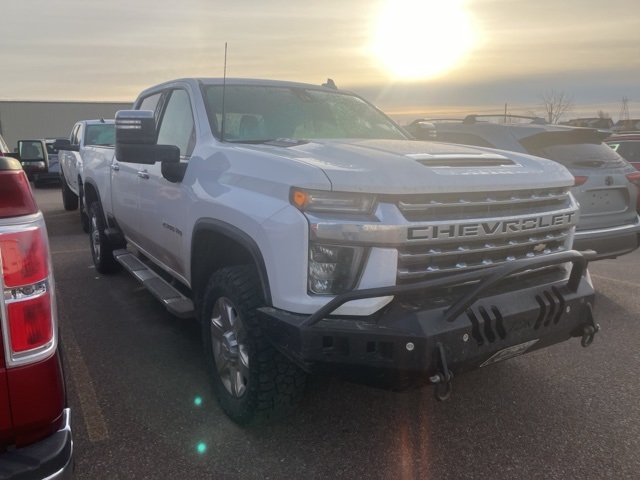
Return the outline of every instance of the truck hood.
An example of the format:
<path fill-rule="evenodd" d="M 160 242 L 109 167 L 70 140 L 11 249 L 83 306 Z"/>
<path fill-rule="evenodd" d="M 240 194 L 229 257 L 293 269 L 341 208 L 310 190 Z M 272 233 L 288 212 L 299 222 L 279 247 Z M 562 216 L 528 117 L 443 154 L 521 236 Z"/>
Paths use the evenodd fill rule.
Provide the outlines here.
<path fill-rule="evenodd" d="M 552 187 L 573 186 L 574 178 L 566 168 L 554 162 L 525 154 L 489 149 L 483 149 L 443 143 L 405 140 L 331 140 L 315 140 L 304 144 L 282 141 L 259 145 L 242 145 L 246 148 L 284 157 L 321 169 L 330 181 L 333 190 L 369 193 L 408 193 L 503 190 Z"/>

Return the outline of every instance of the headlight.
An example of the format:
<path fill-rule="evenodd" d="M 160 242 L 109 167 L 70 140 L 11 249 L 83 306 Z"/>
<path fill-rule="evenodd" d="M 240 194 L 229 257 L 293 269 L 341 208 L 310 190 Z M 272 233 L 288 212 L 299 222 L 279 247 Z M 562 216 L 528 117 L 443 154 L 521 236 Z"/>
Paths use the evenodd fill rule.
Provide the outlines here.
<path fill-rule="evenodd" d="M 353 289 L 358 278 L 364 257 L 364 249 L 360 247 L 348 247 L 311 244 L 309 248 L 309 266 L 308 287 L 309 293 L 324 295 L 336 295 Z"/>
<path fill-rule="evenodd" d="M 306 190 L 296 188 L 292 188 L 290 192 L 290 202 L 299 209 L 306 212 L 344 213 L 361 214 L 367 214 L 372 212 L 375 204 L 375 196 L 371 195 L 324 191 Z"/>

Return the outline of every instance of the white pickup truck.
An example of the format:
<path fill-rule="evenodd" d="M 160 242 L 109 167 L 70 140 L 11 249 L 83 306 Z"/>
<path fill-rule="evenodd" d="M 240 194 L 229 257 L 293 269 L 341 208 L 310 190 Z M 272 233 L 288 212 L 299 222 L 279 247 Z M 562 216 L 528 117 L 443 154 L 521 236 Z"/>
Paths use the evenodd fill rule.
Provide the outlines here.
<path fill-rule="evenodd" d="M 82 156 L 86 145 L 113 146 L 115 141 L 114 119 L 98 119 L 96 120 L 85 120 L 77 122 L 72 129 L 69 139 L 59 139 L 54 142 L 53 148 L 57 150 L 60 168 L 60 177 L 64 210 L 71 211 L 76 210 L 80 202 L 80 217 L 83 230 L 88 233 L 89 229 L 88 216 L 83 203 Z"/>
<path fill-rule="evenodd" d="M 574 179 L 563 166 L 527 155 L 412 140 L 401 128 L 361 97 L 326 86 L 262 80 L 183 79 L 162 84 L 142 92 L 131 110 L 116 114 L 116 147 L 86 147 L 83 157 L 84 194 L 91 222 L 90 246 L 97 271 L 107 273 L 123 265 L 177 316 L 198 318 L 215 395 L 225 412 L 238 423 L 287 411 L 300 400 L 306 372 L 330 372 L 385 386 L 401 387 L 418 382 L 436 383 L 435 396 L 442 400 L 450 396 L 452 376 L 576 337 L 589 346 L 598 330 L 592 315 L 594 292 L 586 267 L 590 254 L 571 250 L 579 210 L 570 192 Z"/>

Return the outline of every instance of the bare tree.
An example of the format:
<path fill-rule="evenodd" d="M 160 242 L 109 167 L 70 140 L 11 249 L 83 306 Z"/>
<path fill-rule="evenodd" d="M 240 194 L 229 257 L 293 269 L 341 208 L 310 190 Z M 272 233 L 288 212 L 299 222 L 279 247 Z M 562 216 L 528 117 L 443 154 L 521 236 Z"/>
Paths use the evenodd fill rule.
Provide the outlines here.
<path fill-rule="evenodd" d="M 605 112 L 602 110 L 598 110 L 597 115 L 598 118 L 603 119 L 611 119 L 611 115 L 609 113 Z"/>
<path fill-rule="evenodd" d="M 540 97 L 540 107 L 544 110 L 546 119 L 549 123 L 554 124 L 558 123 L 562 116 L 570 112 L 574 109 L 574 104 L 572 96 L 568 95 L 564 91 L 554 90 L 556 89 L 543 93 Z"/>

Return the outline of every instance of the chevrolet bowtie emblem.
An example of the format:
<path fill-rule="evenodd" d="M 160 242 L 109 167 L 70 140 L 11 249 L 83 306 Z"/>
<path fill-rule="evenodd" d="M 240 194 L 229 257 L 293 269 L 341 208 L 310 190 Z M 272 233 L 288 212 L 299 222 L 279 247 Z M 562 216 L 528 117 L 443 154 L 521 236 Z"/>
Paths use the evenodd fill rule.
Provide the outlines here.
<path fill-rule="evenodd" d="M 543 243 L 539 243 L 541 244 L 537 244 L 534 248 L 534 251 L 537 252 L 541 252 L 546 249 L 547 245 Z"/>

